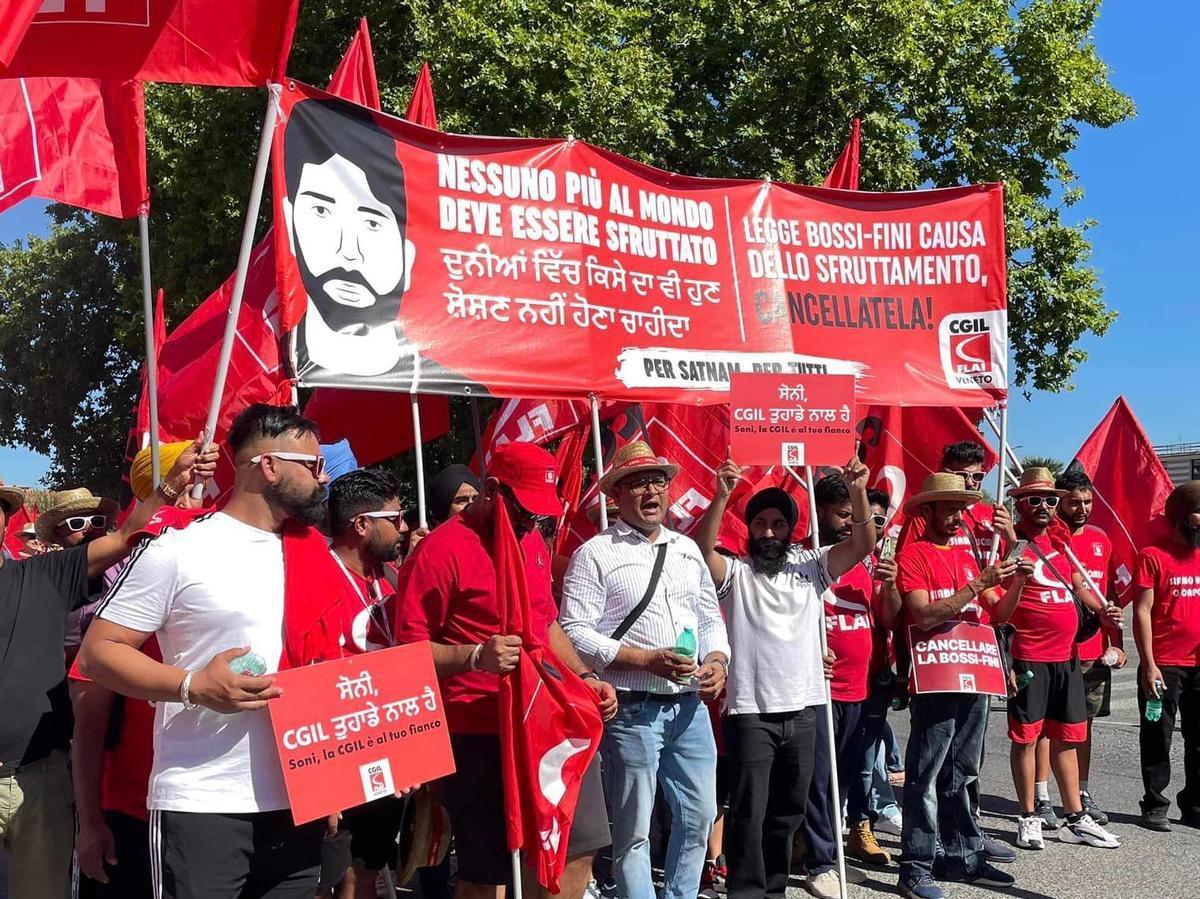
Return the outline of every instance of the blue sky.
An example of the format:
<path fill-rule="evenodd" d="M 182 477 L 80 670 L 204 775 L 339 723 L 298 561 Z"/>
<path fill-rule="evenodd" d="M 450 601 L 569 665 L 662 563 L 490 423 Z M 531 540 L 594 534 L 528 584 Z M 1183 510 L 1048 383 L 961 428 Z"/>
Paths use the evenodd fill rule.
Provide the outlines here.
<path fill-rule="evenodd" d="M 1022 454 L 1037 453 L 1068 459 L 1120 393 L 1126 395 L 1154 443 L 1200 442 L 1194 357 L 1200 328 L 1192 288 L 1200 227 L 1194 210 L 1200 206 L 1200 189 L 1188 173 L 1200 131 L 1195 119 L 1194 59 L 1196 34 L 1200 32 L 1200 4 L 1176 0 L 1147 3 L 1107 0 L 1094 34 L 1102 58 L 1110 65 L 1112 83 L 1135 99 L 1138 117 L 1109 131 L 1086 130 L 1071 160 L 1087 195 L 1071 212 L 1079 219 L 1097 219 L 1091 238 L 1107 304 L 1121 314 L 1106 336 L 1083 341 L 1091 357 L 1076 376 L 1074 391 L 1055 395 L 1036 393 L 1029 402 L 1017 394 L 1011 399 L 1010 442 Z M 47 460 L 25 450 L 0 447 L 0 477 L 10 483 L 33 483 L 45 472 Z M 0 216 L 0 242 L 45 229 L 41 203 L 28 201 Z"/>

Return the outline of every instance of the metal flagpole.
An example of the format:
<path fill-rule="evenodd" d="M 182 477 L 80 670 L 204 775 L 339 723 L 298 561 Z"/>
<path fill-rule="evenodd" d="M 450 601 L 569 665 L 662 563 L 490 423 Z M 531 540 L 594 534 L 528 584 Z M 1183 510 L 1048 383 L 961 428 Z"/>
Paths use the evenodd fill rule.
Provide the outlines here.
<path fill-rule="evenodd" d="M 521 899 L 523 892 L 521 877 L 520 850 L 512 850 L 511 856 L 512 874 L 514 886 L 513 893 L 515 899 Z"/>
<path fill-rule="evenodd" d="M 590 401 L 592 424 L 592 437 L 598 483 L 604 471 L 598 400 L 595 394 L 590 394 Z M 605 530 L 609 526 L 606 497 L 602 491 L 598 491 L 598 498 L 600 505 L 600 524 L 601 530 Z"/>
<path fill-rule="evenodd" d="M 1023 471 L 1023 466 L 1011 447 L 1004 443 L 1003 450 L 1003 455 L 1008 457 L 1017 475 L 1020 475 Z M 998 438 L 1001 436 L 1000 428 L 992 412 L 988 409 L 984 409 L 983 413 L 991 428 Z"/>
<path fill-rule="evenodd" d="M 481 418 L 477 396 L 470 396 L 470 403 L 476 450 L 480 466 L 480 473 L 482 477 L 486 477 L 487 461 L 482 443 L 482 439 Z"/>
<path fill-rule="evenodd" d="M 423 466 L 423 444 L 420 417 L 419 395 L 415 392 L 410 395 L 412 416 L 416 472 L 419 526 L 423 529 L 428 527 L 426 504 L 425 481 Z"/>
<path fill-rule="evenodd" d="M 833 835 L 835 844 L 840 898 L 847 899 L 846 868 L 842 834 L 841 800 L 837 776 L 838 760 L 834 727 L 830 680 L 824 679 L 825 703 L 825 718 L 830 766 L 830 786 L 833 814 Z M 811 466 L 805 466 L 805 482 L 808 495 L 810 522 L 810 532 L 813 550 L 819 551 L 819 528 L 813 471 Z M 822 661 L 828 651 L 823 596 L 818 596 L 818 601 L 821 605 L 819 630 Z"/>
<path fill-rule="evenodd" d="M 997 508 L 1005 503 L 1005 476 L 1006 466 L 1003 461 L 1008 450 L 1007 439 L 1008 413 L 1007 403 L 1003 402 L 1000 407 L 1000 418 L 998 430 L 998 436 L 1001 448 L 1000 464 L 998 465 L 996 502 Z M 992 545 L 989 557 L 989 564 L 994 564 L 998 554 L 1000 541 L 997 534 L 992 539 Z"/>
<path fill-rule="evenodd" d="M 240 313 L 258 216 L 268 167 L 270 148 L 278 117 L 276 107 L 283 86 L 269 83 L 266 107 L 260 138 L 260 143 L 240 245 L 237 266 L 208 413 L 203 433 L 205 446 L 210 445 L 214 439 Z M 197 500 L 203 496 L 203 483 L 196 483 L 191 494 Z"/>
<path fill-rule="evenodd" d="M 159 461 L 160 455 L 157 375 L 157 349 L 155 345 L 155 318 L 152 299 L 152 287 L 148 223 L 148 210 L 142 210 L 138 217 L 139 225 L 146 363 L 146 388 L 148 396 L 150 443 L 152 466 L 152 483 L 155 490 L 160 481 Z"/>

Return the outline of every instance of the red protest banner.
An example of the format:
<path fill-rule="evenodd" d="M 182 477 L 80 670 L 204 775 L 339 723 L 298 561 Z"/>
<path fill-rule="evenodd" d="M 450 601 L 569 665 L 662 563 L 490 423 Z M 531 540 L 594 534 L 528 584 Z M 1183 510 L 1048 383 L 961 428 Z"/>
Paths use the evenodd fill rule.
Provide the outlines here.
<path fill-rule="evenodd" d="M 731 379 L 730 405 L 732 458 L 742 465 L 784 465 L 795 467 L 810 465 L 842 466 L 853 455 L 855 436 L 855 386 L 853 377 L 844 375 L 786 375 L 762 373 L 735 373 Z"/>
<path fill-rule="evenodd" d="M 947 692 L 987 694 L 1001 696 L 1007 696 L 1007 683 L 1000 649 L 995 631 L 991 626 L 966 621 L 950 621 L 928 631 L 921 631 L 914 625 L 909 625 L 909 638 L 912 651 L 912 680 L 914 692 L 918 694 Z"/>
<path fill-rule="evenodd" d="M 857 193 L 760 181 L 694 178 L 665 172 L 576 140 L 473 137 L 434 132 L 289 81 L 282 94 L 273 158 L 278 285 L 283 327 L 296 330 L 299 377 L 303 385 L 562 399 L 595 394 L 610 398 L 711 404 L 726 401 L 732 372 L 774 370 L 790 374 L 855 374 L 861 403 L 987 406 L 1006 394 L 1005 260 L 1002 188 L 986 185 L 892 194 Z"/>
<path fill-rule="evenodd" d="M 275 677 L 285 694 L 268 705 L 294 820 L 303 823 L 453 773 L 455 767 L 429 643 L 414 643 L 339 660 L 281 671 Z"/>

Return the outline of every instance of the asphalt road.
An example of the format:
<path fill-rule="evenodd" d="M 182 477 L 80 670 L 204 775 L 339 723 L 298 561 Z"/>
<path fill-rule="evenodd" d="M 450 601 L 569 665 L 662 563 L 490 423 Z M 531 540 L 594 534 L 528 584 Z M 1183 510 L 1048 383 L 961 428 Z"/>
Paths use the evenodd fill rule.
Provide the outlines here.
<path fill-rule="evenodd" d="M 1106 850 L 1062 843 L 1048 835 L 1043 852 L 1018 850 L 1017 862 L 1004 867 L 1018 879 L 1014 889 L 1003 891 L 952 884 L 941 884 L 949 899 L 976 899 L 1004 895 L 1025 899 L 1193 899 L 1200 896 L 1200 831 L 1177 824 L 1178 809 L 1173 805 L 1169 813 L 1175 828 L 1168 834 L 1153 833 L 1136 825 L 1142 789 L 1139 764 L 1136 665 L 1131 629 L 1126 628 L 1130 663 L 1125 669 L 1115 672 L 1111 716 L 1095 721 L 1093 761 L 1089 787 L 1094 799 L 1111 815 L 1109 829 L 1123 840 L 1120 849 Z M 987 831 L 1015 847 L 1017 810 L 1009 769 L 1004 706 L 993 707 L 988 730 L 988 754 L 982 774 L 984 826 Z M 849 887 L 849 897 L 895 895 L 899 869 L 895 865 L 868 871 L 869 881 Z M 1182 770 L 1182 740 L 1177 732 L 1172 748 L 1173 780 L 1167 795 L 1174 799 Z M 908 713 L 890 713 L 891 724 L 902 743 L 908 738 Z M 898 857 L 898 838 L 881 836 L 881 843 Z M 787 896 L 807 896 L 797 881 Z M 1056 788 L 1051 780 L 1051 795 L 1058 807 Z"/>

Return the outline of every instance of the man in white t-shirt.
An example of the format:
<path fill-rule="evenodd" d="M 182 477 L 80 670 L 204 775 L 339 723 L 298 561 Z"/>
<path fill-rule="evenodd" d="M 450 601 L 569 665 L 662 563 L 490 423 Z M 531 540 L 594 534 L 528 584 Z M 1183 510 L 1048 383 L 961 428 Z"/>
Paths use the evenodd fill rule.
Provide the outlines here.
<path fill-rule="evenodd" d="M 85 674 L 117 693 L 157 703 L 154 762 L 149 787 L 152 874 L 159 897 L 312 897 L 316 891 L 325 821 L 294 826 L 266 706 L 281 693 L 271 677 L 239 673 L 234 668 L 258 662 L 258 674 L 277 670 L 285 658 L 293 664 L 319 660 L 291 653 L 293 606 L 285 613 L 284 525 L 290 521 L 310 525 L 323 517 L 324 474 L 315 424 L 289 408 L 254 405 L 234 420 L 227 443 L 238 470 L 234 490 L 226 507 L 179 530 L 170 530 L 139 548 L 105 600 L 86 637 L 79 661 Z M 156 634 L 164 662 L 158 663 L 137 650 L 151 634 Z M 334 626 L 333 653 L 336 658 L 339 626 Z"/>
<path fill-rule="evenodd" d="M 730 460 L 718 472 L 714 500 L 700 522 L 695 535 L 720 595 L 731 644 L 731 662 L 726 688 L 724 732 L 732 783 L 724 839 L 729 899 L 760 899 L 784 896 L 791 867 L 793 836 L 804 821 L 813 766 L 816 718 L 826 700 L 825 678 L 831 671 L 832 658 L 821 659 L 820 629 L 823 625 L 823 592 L 874 549 L 875 530 L 866 491 L 869 471 L 855 458 L 841 472 L 849 489 L 853 513 L 851 538 L 815 552 L 790 541 L 799 515 L 794 501 L 782 488 L 767 488 L 756 493 L 746 505 L 745 518 L 749 535 L 747 556 L 729 560 L 714 549 L 731 491 L 742 471 Z"/>

